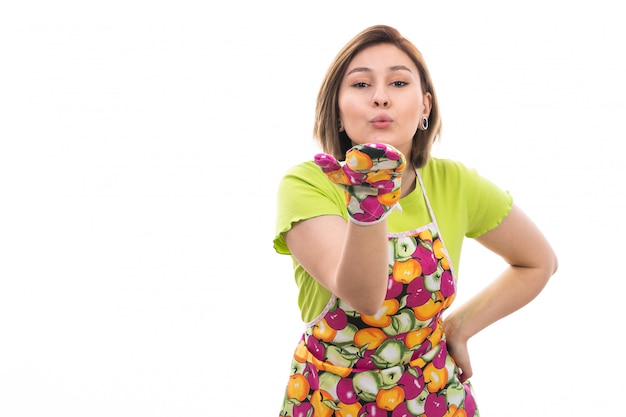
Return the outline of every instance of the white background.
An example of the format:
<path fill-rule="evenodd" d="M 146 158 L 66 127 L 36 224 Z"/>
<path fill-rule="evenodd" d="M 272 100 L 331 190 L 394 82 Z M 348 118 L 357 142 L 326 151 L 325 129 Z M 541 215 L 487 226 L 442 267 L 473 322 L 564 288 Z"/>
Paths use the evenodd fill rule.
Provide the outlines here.
<path fill-rule="evenodd" d="M 419 47 L 428 61 L 441 104 L 445 133 L 434 154 L 463 161 L 509 191 L 545 232 L 559 254 L 560 268 L 543 293 L 526 308 L 488 328 L 471 341 L 475 389 L 483 417 L 623 415 L 621 384 L 625 369 L 621 335 L 623 310 L 624 156 L 626 97 L 625 30 L 617 2 L 536 1 L 514 2 L 377 2 L 361 1 L 272 2 L 60 1 L 4 2 L 0 10 L 0 416 L 277 416 L 289 370 L 290 358 L 301 331 L 290 261 L 272 250 L 276 186 L 285 169 L 317 153 L 311 135 L 315 97 L 325 71 L 338 49 L 362 28 L 379 22 L 395 26 Z M 487 283 L 503 266 L 469 240 L 463 253 L 457 305 Z"/>

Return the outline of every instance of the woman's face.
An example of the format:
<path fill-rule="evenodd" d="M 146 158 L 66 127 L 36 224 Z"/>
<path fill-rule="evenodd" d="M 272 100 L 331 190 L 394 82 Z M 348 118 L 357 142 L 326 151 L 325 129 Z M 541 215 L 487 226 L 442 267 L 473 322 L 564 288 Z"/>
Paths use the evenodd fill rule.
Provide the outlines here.
<path fill-rule="evenodd" d="M 377 142 L 389 144 L 396 147 L 408 157 L 410 153 L 413 137 L 420 123 L 422 116 L 428 117 L 431 106 L 431 93 L 423 94 L 418 69 L 408 55 L 392 44 L 379 44 L 367 48 L 355 55 L 348 67 L 339 90 L 338 103 L 341 123 L 347 134 L 354 144 L 359 144 Z"/>

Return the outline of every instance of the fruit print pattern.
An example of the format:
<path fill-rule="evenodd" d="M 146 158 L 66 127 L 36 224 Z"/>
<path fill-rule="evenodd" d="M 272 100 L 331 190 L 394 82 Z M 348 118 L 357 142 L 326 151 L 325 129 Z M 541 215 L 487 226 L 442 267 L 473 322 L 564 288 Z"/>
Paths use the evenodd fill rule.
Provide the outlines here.
<path fill-rule="evenodd" d="M 442 314 L 455 299 L 455 279 L 435 221 L 415 231 L 389 236 L 389 274 L 386 298 L 376 315 L 361 315 L 340 299 L 332 297 L 325 311 L 313 322 L 308 324 L 294 354 L 280 417 L 479 417 L 470 384 L 459 382 L 457 365 L 448 352 L 442 325 Z"/>
<path fill-rule="evenodd" d="M 392 212 L 394 208 L 399 208 L 398 203 L 401 192 L 401 178 L 406 165 L 406 160 L 403 154 L 391 145 L 376 143 L 369 143 L 356 145 L 346 152 L 345 163 L 340 163 L 334 156 L 322 153 L 315 155 L 314 161 L 322 170 L 331 182 L 344 191 L 345 198 L 350 220 L 358 224 L 364 225 L 373 224 L 381 221 Z"/>

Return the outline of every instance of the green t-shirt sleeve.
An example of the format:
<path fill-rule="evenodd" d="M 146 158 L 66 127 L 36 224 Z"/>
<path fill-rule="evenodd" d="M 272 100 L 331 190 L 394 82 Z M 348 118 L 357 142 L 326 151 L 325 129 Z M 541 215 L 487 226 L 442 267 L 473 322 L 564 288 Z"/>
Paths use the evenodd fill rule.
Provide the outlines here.
<path fill-rule="evenodd" d="M 475 169 L 464 167 L 465 171 L 465 190 L 467 198 L 467 228 L 465 233 L 468 238 L 476 238 L 489 231 L 495 229 L 508 214 L 512 206 L 513 200 L 509 192 L 504 190 L 488 179 L 480 175 Z"/>
<path fill-rule="evenodd" d="M 512 196 L 493 182 L 479 174 L 477 170 L 454 160 L 432 158 L 422 171 L 427 193 L 437 214 L 437 218 L 440 228 L 447 229 L 449 235 L 465 236 L 471 238 L 477 237 L 497 227 L 510 211 L 513 201 Z"/>
<path fill-rule="evenodd" d="M 294 223 L 322 215 L 338 215 L 347 219 L 347 212 L 344 194 L 337 186 L 330 182 L 326 176 L 317 165 L 311 161 L 295 166 L 288 171 L 279 183 L 277 195 L 276 233 L 274 239 L 274 247 L 277 252 L 283 254 L 291 254 L 284 241 L 283 234 L 291 229 Z"/>

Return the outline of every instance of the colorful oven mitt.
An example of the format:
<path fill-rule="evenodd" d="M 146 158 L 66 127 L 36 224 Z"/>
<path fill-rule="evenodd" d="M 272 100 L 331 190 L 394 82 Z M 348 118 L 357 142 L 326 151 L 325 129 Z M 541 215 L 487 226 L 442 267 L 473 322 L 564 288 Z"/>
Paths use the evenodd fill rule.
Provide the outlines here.
<path fill-rule="evenodd" d="M 401 210 L 398 200 L 400 199 L 402 173 L 407 164 L 404 155 L 391 145 L 376 143 L 355 145 L 346 154 L 346 161 L 341 163 L 332 156 L 322 153 L 315 155 L 314 161 L 334 184 L 343 189 L 345 193 L 349 219 L 353 222 L 360 225 L 371 225 L 379 222 L 386 218 L 394 208 Z"/>

